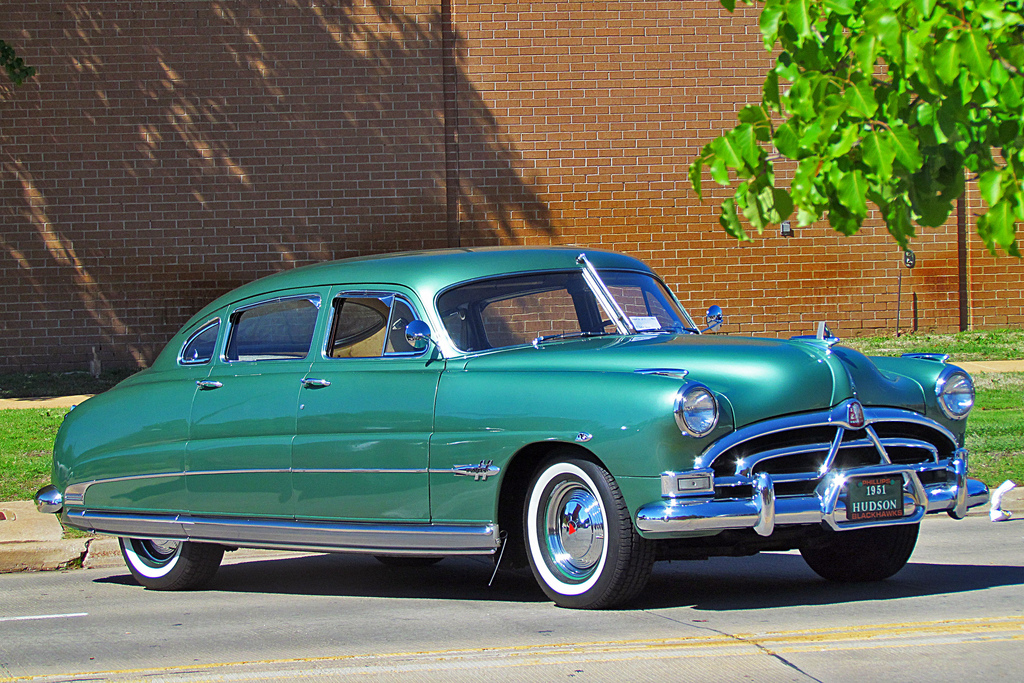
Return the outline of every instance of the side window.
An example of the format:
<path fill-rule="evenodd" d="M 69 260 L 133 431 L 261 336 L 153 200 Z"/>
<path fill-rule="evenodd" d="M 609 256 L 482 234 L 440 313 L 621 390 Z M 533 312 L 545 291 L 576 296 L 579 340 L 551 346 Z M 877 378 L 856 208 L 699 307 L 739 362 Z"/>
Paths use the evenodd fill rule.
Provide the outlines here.
<path fill-rule="evenodd" d="M 383 356 L 418 353 L 405 339 L 405 327 L 417 317 L 408 302 L 395 296 L 382 294 L 381 296 L 362 296 L 340 297 L 334 301 L 334 322 L 327 348 L 327 355 L 332 358 L 378 358 Z"/>
<path fill-rule="evenodd" d="M 492 347 L 501 347 L 529 343 L 535 338 L 544 335 L 579 332 L 581 329 L 573 298 L 565 288 L 547 291 L 533 292 L 516 297 L 490 302 L 481 311 L 481 318 L 488 344 Z"/>
<path fill-rule="evenodd" d="M 333 358 L 357 358 L 380 357 L 383 351 L 390 308 L 389 302 L 375 297 L 346 297 L 335 301 L 334 327 L 328 348 L 328 355 Z"/>
<path fill-rule="evenodd" d="M 231 318 L 232 326 L 226 356 L 227 361 L 248 361 L 305 358 L 310 348 L 319 308 L 319 299 L 302 297 L 276 300 L 248 307 L 234 313 Z"/>
<path fill-rule="evenodd" d="M 221 322 L 217 320 L 206 325 L 188 339 L 183 348 L 179 360 L 180 364 L 203 364 L 209 362 L 215 353 L 215 348 Z"/>

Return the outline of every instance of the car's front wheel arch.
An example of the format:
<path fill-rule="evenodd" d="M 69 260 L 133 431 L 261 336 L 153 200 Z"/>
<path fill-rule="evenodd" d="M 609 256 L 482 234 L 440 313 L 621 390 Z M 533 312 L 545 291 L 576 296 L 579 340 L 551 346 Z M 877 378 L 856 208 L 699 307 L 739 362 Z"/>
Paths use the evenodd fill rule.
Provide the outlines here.
<path fill-rule="evenodd" d="M 500 530 L 506 534 L 504 544 L 504 553 L 501 559 L 502 566 L 513 568 L 525 568 L 529 565 L 525 540 L 523 533 L 522 516 L 528 491 L 528 486 L 542 464 L 556 451 L 569 453 L 603 467 L 601 461 L 595 454 L 578 444 L 555 441 L 547 441 L 529 444 L 520 449 L 505 466 L 498 501 L 497 520 Z"/>

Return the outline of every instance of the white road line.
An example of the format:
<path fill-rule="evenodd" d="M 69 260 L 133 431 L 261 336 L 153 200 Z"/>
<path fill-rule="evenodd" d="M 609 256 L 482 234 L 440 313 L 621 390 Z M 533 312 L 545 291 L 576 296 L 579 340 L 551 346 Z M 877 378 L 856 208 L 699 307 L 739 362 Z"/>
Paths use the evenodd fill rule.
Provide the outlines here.
<path fill-rule="evenodd" d="M 68 618 L 88 616 L 88 613 L 71 613 L 67 614 L 40 615 L 7 617 L 0 617 L 0 622 L 34 620 L 51 619 Z"/>

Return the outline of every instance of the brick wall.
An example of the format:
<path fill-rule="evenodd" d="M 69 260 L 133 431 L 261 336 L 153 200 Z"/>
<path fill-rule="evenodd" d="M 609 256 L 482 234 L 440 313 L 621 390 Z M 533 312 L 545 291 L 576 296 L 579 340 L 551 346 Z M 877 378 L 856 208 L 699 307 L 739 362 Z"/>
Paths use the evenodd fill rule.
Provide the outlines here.
<path fill-rule="evenodd" d="M 806 334 L 823 318 L 839 336 L 894 330 L 900 253 L 880 226 L 846 239 L 823 228 L 799 229 L 792 239 L 769 234 L 740 245 L 720 232 L 714 200 L 699 204 L 686 183 L 687 165 L 703 144 L 732 121 L 739 106 L 758 97 L 761 74 L 768 64 L 750 9 L 729 16 L 714 0 L 611 2 L 538 2 L 314 0 L 107 2 L 22 2 L 0 13 L 0 33 L 40 74 L 21 89 L 0 83 L 0 370 L 85 369 L 95 346 L 107 364 L 146 364 L 188 315 L 223 290 L 282 268 L 357 254 L 460 244 L 574 244 L 627 251 L 652 263 L 695 313 L 719 302 L 731 333 Z M 913 242 L 919 266 L 903 271 L 901 324 L 922 329 L 955 330 L 959 322 L 956 230 L 928 230 Z M 1023 267 L 1016 259 L 991 259 L 973 238 L 969 252 L 973 325 L 980 327 L 1021 325 Z"/>

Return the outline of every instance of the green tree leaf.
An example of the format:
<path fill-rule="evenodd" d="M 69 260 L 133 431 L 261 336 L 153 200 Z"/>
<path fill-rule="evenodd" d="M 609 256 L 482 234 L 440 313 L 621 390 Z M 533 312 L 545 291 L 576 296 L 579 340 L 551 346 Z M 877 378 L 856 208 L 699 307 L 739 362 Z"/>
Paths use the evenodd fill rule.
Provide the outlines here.
<path fill-rule="evenodd" d="M 976 76 L 983 79 L 989 76 L 989 70 L 991 66 L 991 57 L 988 52 L 989 42 L 985 35 L 980 30 L 972 29 L 963 33 L 957 42 L 957 46 L 964 62 Z"/>
<path fill-rule="evenodd" d="M 867 189 L 867 184 L 861 171 L 855 170 L 843 175 L 838 184 L 838 195 L 844 206 L 853 216 L 863 220 L 867 213 L 866 197 Z"/>
<path fill-rule="evenodd" d="M 873 131 L 864 136 L 862 144 L 862 157 L 865 163 L 879 176 L 883 178 L 891 177 L 892 172 L 892 163 L 895 158 L 895 150 L 887 137 Z"/>
<path fill-rule="evenodd" d="M 1002 172 L 998 170 L 990 170 L 981 174 L 978 179 L 978 185 L 982 197 L 990 207 L 994 206 L 1000 201 L 1002 194 Z"/>
<path fill-rule="evenodd" d="M 853 13 L 855 9 L 856 0 L 824 0 L 825 7 L 839 15 L 848 15 Z"/>
<path fill-rule="evenodd" d="M 865 118 L 871 118 L 879 108 L 874 98 L 875 92 L 870 81 L 866 79 L 862 79 L 853 86 L 847 89 L 844 94 L 844 98 L 853 112 Z"/>
<path fill-rule="evenodd" d="M 958 47 L 956 43 L 947 39 L 937 47 L 934 52 L 932 65 L 937 76 L 947 85 L 952 84 L 959 74 L 960 70 L 960 56 Z"/>
<path fill-rule="evenodd" d="M 801 39 L 808 39 L 814 37 L 811 29 L 812 23 L 809 8 L 809 0 L 790 0 L 786 7 L 786 16 L 790 25 Z"/>
<path fill-rule="evenodd" d="M 759 27 L 763 37 L 766 49 L 770 49 L 776 41 L 778 37 L 779 23 L 785 11 L 784 5 L 778 0 L 769 0 L 762 12 L 759 21 Z"/>
<path fill-rule="evenodd" d="M 895 158 L 908 172 L 913 173 L 921 167 L 923 161 L 918 148 L 917 139 L 905 124 L 899 123 L 892 126 L 889 140 L 895 153 Z"/>
<path fill-rule="evenodd" d="M 719 222 L 727 234 L 741 241 L 748 241 L 749 239 L 742 227 L 736 209 L 735 200 L 731 198 L 723 201 L 720 212 Z"/>
<path fill-rule="evenodd" d="M 995 253 L 993 242 L 1007 249 L 1015 244 L 1015 217 L 1012 203 L 1005 199 L 995 204 L 985 215 L 978 219 L 978 231 L 992 253 Z"/>

